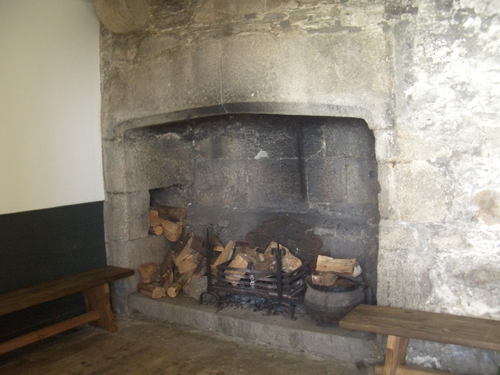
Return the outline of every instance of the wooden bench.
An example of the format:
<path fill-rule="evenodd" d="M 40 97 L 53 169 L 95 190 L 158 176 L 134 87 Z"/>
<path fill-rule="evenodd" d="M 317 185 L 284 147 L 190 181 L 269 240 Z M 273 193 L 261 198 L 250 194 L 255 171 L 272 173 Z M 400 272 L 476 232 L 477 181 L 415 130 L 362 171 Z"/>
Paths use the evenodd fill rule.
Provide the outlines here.
<path fill-rule="evenodd" d="M 429 341 L 467 346 L 487 350 L 500 351 L 500 321 L 427 312 L 368 305 L 359 305 L 339 322 L 339 326 L 343 328 L 388 335 L 385 363 L 382 374 L 390 375 L 445 374 L 441 371 L 415 368 L 405 365 L 406 349 L 410 338 Z"/>
<path fill-rule="evenodd" d="M 0 295 L 0 316 L 14 312 L 76 293 L 82 292 L 85 301 L 87 312 L 81 315 L 29 333 L 2 343 L 0 343 L 0 355 L 5 353 L 81 325 L 89 323 L 115 333 L 117 328 L 111 308 L 109 294 L 109 282 L 133 275 L 134 270 L 108 266 L 33 286 Z"/>

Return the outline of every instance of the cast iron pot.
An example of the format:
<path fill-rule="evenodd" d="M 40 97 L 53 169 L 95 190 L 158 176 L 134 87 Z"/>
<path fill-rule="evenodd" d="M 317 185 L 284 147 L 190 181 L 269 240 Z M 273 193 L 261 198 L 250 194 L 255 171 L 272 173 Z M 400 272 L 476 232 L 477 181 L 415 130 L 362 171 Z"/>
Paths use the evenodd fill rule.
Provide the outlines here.
<path fill-rule="evenodd" d="M 304 305 L 307 313 L 320 324 L 332 324 L 337 322 L 358 305 L 366 301 L 364 289 L 362 284 L 355 281 L 344 279 L 340 280 L 340 285 L 329 287 L 314 285 L 311 280 L 311 275 L 306 278 L 307 288 L 304 298 Z"/>

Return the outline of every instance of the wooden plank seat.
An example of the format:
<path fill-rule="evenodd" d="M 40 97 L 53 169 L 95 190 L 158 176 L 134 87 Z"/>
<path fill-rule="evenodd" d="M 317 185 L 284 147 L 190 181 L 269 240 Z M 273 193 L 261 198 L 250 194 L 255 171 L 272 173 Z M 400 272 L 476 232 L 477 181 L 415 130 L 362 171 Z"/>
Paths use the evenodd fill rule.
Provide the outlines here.
<path fill-rule="evenodd" d="M 33 306 L 77 293 L 82 292 L 85 301 L 87 312 L 79 316 L 66 320 L 7 341 L 0 344 L 0 354 L 2 354 L 48 337 L 87 323 L 115 332 L 117 328 L 111 308 L 109 294 L 109 283 L 135 274 L 133 270 L 109 266 L 104 267 L 73 275 L 64 278 L 43 283 L 38 285 L 10 292 L 0 295 L 0 316 L 14 312 Z"/>
<path fill-rule="evenodd" d="M 500 321 L 436 313 L 361 304 L 339 321 L 340 327 L 348 329 L 388 335 L 385 363 L 382 374 L 390 375 L 445 374 L 441 371 L 422 369 L 405 365 L 406 351 L 409 339 L 415 339 L 473 347 L 487 350 L 500 351 Z"/>

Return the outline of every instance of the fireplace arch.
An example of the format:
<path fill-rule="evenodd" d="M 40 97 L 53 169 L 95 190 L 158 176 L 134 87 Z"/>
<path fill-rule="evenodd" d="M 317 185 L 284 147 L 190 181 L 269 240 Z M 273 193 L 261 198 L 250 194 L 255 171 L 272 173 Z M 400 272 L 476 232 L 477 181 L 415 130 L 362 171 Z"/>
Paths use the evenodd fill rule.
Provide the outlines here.
<path fill-rule="evenodd" d="M 299 116 L 255 113 L 231 114 L 207 116 L 146 126 L 136 126 L 124 131 L 120 141 L 123 154 L 124 187 L 122 192 L 108 195 L 107 205 L 108 209 L 107 234 L 120 238 L 120 247 L 108 246 L 108 255 L 114 261 L 135 268 L 143 262 L 160 262 L 168 243 L 165 239 L 148 234 L 148 210 L 152 201 L 165 205 L 185 207 L 188 211 L 186 232 L 193 232 L 202 238 L 209 223 L 224 242 L 231 240 L 244 240 L 247 233 L 257 228 L 263 222 L 286 216 L 307 226 L 322 239 L 324 251 L 337 258 L 356 258 L 363 268 L 366 282 L 376 291 L 377 280 L 378 226 L 380 218 L 378 207 L 379 188 L 374 134 L 364 119 L 326 116 Z M 197 115 L 211 113 L 207 108 L 197 111 Z"/>

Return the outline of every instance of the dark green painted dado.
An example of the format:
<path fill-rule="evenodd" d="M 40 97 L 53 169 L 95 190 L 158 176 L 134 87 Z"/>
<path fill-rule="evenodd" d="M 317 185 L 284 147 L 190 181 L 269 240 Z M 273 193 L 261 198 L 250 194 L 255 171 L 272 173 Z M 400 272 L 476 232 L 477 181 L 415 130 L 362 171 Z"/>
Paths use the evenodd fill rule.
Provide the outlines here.
<path fill-rule="evenodd" d="M 0 293 L 16 290 L 106 265 L 103 216 L 103 201 L 87 203 L 19 213 L 0 215 Z M 82 295 L 75 295 L 18 312 L 0 317 L 0 342 L 17 335 L 82 313 L 85 308 Z"/>

